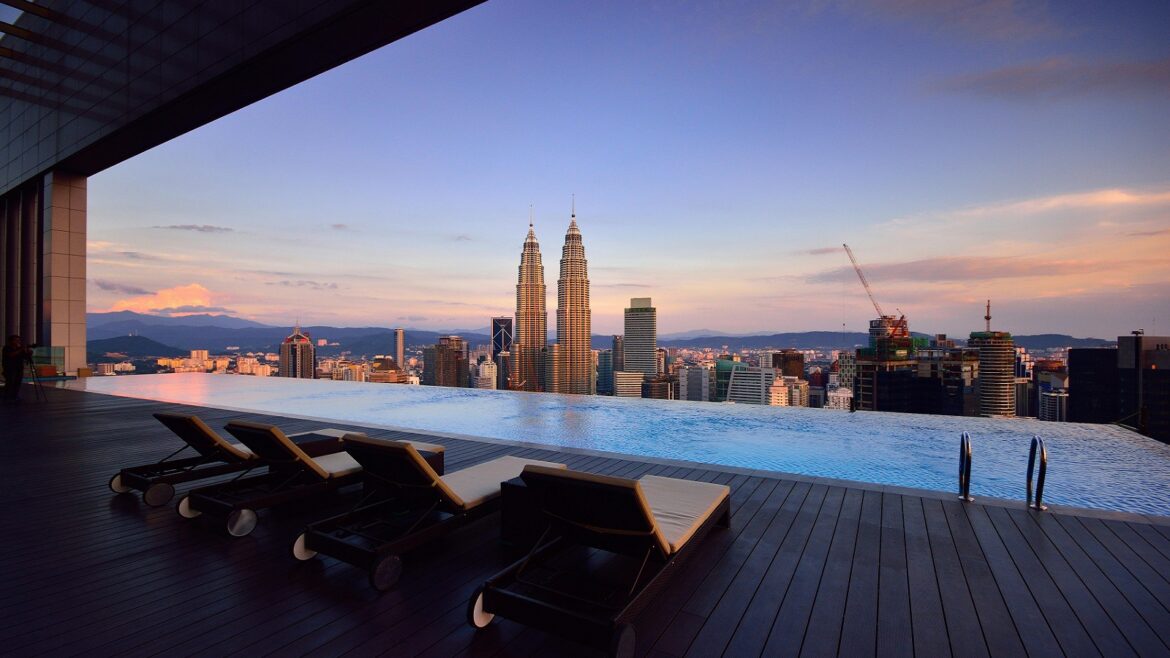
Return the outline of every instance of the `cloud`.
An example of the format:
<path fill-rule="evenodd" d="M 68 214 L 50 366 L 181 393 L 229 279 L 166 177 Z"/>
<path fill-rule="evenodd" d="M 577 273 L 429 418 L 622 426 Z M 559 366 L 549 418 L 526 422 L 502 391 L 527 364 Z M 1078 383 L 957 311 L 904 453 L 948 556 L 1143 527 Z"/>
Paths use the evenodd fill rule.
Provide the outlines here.
<path fill-rule="evenodd" d="M 413 315 L 407 316 L 399 316 L 395 319 L 400 321 L 415 322 L 420 322 L 429 320 L 426 316 Z"/>
<path fill-rule="evenodd" d="M 150 261 L 159 260 L 158 257 L 140 252 L 132 251 L 121 251 L 120 254 L 125 257 L 134 260 L 145 260 Z"/>
<path fill-rule="evenodd" d="M 334 230 L 340 231 L 344 231 L 349 230 L 349 226 L 344 223 L 334 223 L 329 226 Z"/>
<path fill-rule="evenodd" d="M 883 223 L 879 228 L 904 227 L 915 225 L 929 225 L 934 231 L 942 228 L 943 224 L 960 225 L 977 219 L 982 223 L 989 219 L 1024 218 L 1060 211 L 1111 211 L 1132 208 L 1150 207 L 1170 204 L 1170 190 L 1144 191 L 1119 188 L 1109 188 L 1100 190 L 1047 196 L 1013 201 L 992 203 L 941 212 L 896 218 Z"/>
<path fill-rule="evenodd" d="M 466 241 L 472 241 L 472 238 L 466 234 L 458 234 L 453 237 L 453 241 L 459 242 Z"/>
<path fill-rule="evenodd" d="M 205 233 L 219 233 L 234 232 L 233 228 L 211 225 L 181 224 L 183 225 L 169 225 L 165 226 L 157 225 L 152 227 L 156 229 L 193 231 Z"/>
<path fill-rule="evenodd" d="M 1126 233 L 1130 236 L 1143 237 L 1150 237 L 1170 234 L 1170 229 L 1163 229 L 1159 230 L 1141 231 Z"/>
<path fill-rule="evenodd" d="M 150 295 L 154 294 L 153 292 L 139 287 L 125 284 L 121 284 L 104 280 L 95 279 L 91 279 L 90 282 L 100 289 L 107 291 L 130 295 Z"/>
<path fill-rule="evenodd" d="M 603 284 L 593 283 L 592 286 L 596 288 L 650 288 L 650 284 L 630 283 L 615 283 Z"/>
<path fill-rule="evenodd" d="M 1122 264 L 1115 262 L 1099 260 L 1047 260 L 1030 257 L 942 257 L 898 263 L 866 264 L 864 269 L 869 279 L 877 281 L 904 281 L 927 282 L 989 280 L 1011 278 L 1061 276 L 1073 274 L 1083 274 L 1113 270 L 1122 265 L 1132 265 L 1140 263 L 1132 260 Z M 852 267 L 842 267 L 812 275 L 808 278 L 809 283 L 851 282 L 856 280 L 856 274 Z"/>
<path fill-rule="evenodd" d="M 316 290 L 334 290 L 338 289 L 337 283 L 326 283 L 309 280 L 282 280 L 274 282 L 267 282 L 266 285 L 272 285 L 285 287 L 306 288 L 310 288 Z"/>
<path fill-rule="evenodd" d="M 832 247 L 825 247 L 812 249 L 805 252 L 800 252 L 810 255 L 822 255 L 837 254 L 843 252 L 843 247 L 834 246 Z"/>
<path fill-rule="evenodd" d="M 1157 60 L 1139 61 L 1087 62 L 1064 58 L 1055 58 L 950 78 L 931 85 L 934 90 L 959 92 L 1015 100 L 1038 100 L 1093 95 L 1141 94 L 1170 92 L 1170 57 Z"/>
<path fill-rule="evenodd" d="M 173 309 L 190 308 L 214 308 L 211 291 L 199 284 L 194 283 L 186 285 L 163 289 L 151 294 L 136 296 L 116 302 L 111 308 L 112 311 L 129 310 L 144 313 L 153 313 L 180 314 L 207 311 L 179 311 Z"/>
<path fill-rule="evenodd" d="M 911 24 L 924 31 L 940 35 L 957 35 L 969 38 L 1005 41 L 1023 41 L 1054 37 L 1065 31 L 1051 19 L 1043 3 L 1020 3 L 1009 0 L 838 0 L 832 4 L 846 13 Z"/>
<path fill-rule="evenodd" d="M 175 307 L 152 309 L 147 310 L 149 313 L 158 315 L 177 316 L 200 313 L 222 313 L 233 314 L 237 312 L 231 309 L 219 306 L 184 305 Z"/>

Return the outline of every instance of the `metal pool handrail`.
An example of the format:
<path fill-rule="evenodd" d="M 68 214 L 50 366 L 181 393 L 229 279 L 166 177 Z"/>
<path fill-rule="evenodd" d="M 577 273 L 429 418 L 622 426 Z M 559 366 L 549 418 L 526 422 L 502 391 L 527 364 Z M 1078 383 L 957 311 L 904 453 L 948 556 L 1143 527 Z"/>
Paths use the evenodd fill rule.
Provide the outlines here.
<path fill-rule="evenodd" d="M 1027 503 L 1029 507 L 1038 511 L 1045 511 L 1048 507 L 1042 503 L 1042 499 L 1045 480 L 1047 460 L 1047 453 L 1043 439 L 1035 435 L 1032 439 L 1029 454 L 1027 477 L 1026 483 L 1027 487 Z M 1036 480 L 1035 498 L 1033 502 L 1033 474 L 1037 453 L 1039 448 L 1040 461 L 1038 474 Z"/>
<path fill-rule="evenodd" d="M 975 499 L 969 495 L 972 463 L 972 451 L 970 437 L 968 432 L 963 432 L 961 436 L 959 459 L 959 499 L 966 502 L 970 502 Z"/>

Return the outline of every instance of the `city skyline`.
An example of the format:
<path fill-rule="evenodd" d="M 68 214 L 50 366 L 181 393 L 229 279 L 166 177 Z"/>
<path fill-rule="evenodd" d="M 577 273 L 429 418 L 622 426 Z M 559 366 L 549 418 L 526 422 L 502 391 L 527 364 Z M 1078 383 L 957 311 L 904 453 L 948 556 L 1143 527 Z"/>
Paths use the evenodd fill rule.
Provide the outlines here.
<path fill-rule="evenodd" d="M 593 328 L 599 334 L 619 333 L 625 299 L 654 296 L 665 333 L 707 328 L 731 334 L 863 328 L 874 313 L 838 244 L 850 242 L 884 306 L 904 310 L 914 328 L 963 335 L 980 325 L 982 300 L 995 299 L 997 330 L 1109 337 L 1136 328 L 1162 333 L 1169 326 L 1170 138 L 1161 118 L 1170 112 L 1170 53 L 1156 26 L 1165 24 L 1166 6 L 992 8 L 849 4 L 712 10 L 489 3 L 177 139 L 94 177 L 89 204 L 90 311 L 224 312 L 277 325 L 299 316 L 305 324 L 407 326 L 430 330 L 474 327 L 509 311 L 513 240 L 530 203 L 536 204 L 537 232 L 561 226 L 573 191 L 582 199 L 582 224 L 590 234 Z M 564 29 L 585 37 L 579 50 L 560 47 Z"/>

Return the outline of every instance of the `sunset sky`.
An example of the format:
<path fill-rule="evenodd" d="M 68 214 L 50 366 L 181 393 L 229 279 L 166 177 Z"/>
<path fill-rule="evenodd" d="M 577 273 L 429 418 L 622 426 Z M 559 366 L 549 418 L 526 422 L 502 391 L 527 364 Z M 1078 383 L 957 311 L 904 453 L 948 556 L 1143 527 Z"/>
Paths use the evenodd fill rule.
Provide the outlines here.
<path fill-rule="evenodd" d="M 594 333 L 620 333 L 622 310 L 630 297 L 653 297 L 662 333 L 703 328 L 731 332 L 863 329 L 874 313 L 840 245 L 849 242 L 886 311 L 905 311 L 913 330 L 959 334 L 982 328 L 983 300 L 992 299 L 995 328 L 1024 334 L 1050 332 L 1111 338 L 1134 329 L 1170 332 L 1170 3 L 851 0 L 780 3 L 653 3 L 494 0 L 156 148 L 89 180 L 89 310 L 128 310 L 163 314 L 222 312 L 274 324 L 406 326 L 423 329 L 475 329 L 514 311 L 517 266 L 532 206 L 544 260 L 551 330 L 555 326 L 556 278 L 573 193 L 589 262 Z"/>

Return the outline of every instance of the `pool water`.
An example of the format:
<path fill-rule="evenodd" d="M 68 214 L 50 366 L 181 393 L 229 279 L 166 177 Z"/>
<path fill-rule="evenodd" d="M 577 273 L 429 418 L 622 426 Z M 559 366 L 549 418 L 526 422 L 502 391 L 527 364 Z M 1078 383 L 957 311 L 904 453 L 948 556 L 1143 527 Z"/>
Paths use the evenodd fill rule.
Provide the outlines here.
<path fill-rule="evenodd" d="M 87 378 L 67 386 L 99 393 L 196 405 L 330 419 L 356 424 L 377 425 L 527 442 L 946 491 L 956 491 L 960 433 L 970 432 L 973 446 L 972 495 L 1022 499 L 1031 436 L 1043 436 L 1049 455 L 1045 500 L 1050 503 L 1170 516 L 1170 446 L 1114 426 L 999 419 L 868 412 L 853 413 L 816 409 L 561 395 L 191 373 Z"/>

